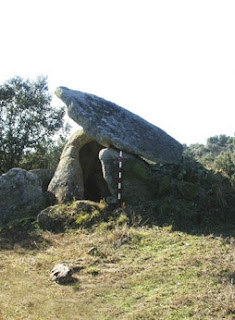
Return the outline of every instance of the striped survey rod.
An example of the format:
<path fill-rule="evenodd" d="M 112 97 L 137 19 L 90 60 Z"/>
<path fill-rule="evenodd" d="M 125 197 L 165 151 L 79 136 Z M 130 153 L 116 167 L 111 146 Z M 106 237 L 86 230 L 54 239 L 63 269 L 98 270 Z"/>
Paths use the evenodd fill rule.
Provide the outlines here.
<path fill-rule="evenodd" d="M 123 155 L 121 150 L 119 154 L 118 175 L 118 192 L 117 194 L 118 204 L 121 208 L 121 200 L 122 184 L 122 171 L 123 165 L 122 167 L 123 159 Z"/>

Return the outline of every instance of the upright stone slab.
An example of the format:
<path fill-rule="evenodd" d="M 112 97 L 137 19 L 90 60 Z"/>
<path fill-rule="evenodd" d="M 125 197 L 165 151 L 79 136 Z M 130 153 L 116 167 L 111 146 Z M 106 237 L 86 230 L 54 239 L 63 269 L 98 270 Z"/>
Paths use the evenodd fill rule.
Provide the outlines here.
<path fill-rule="evenodd" d="M 68 141 L 65 146 L 61 155 L 60 160 L 55 173 L 48 187 L 48 191 L 54 195 L 58 203 L 62 203 L 73 199 L 74 198 L 79 199 L 83 199 L 84 195 L 84 191 L 83 174 L 79 159 L 79 152 L 82 147 L 86 144 L 92 141 L 92 139 L 86 135 L 82 130 L 73 134 Z"/>
<path fill-rule="evenodd" d="M 76 199 L 89 199 L 94 201 L 98 201 L 101 199 L 106 197 L 109 193 L 108 187 L 103 178 L 102 173 L 101 164 L 98 158 L 98 154 L 102 147 L 98 143 L 88 136 L 81 130 L 81 131 L 75 133 L 70 137 L 63 150 L 60 160 L 53 178 L 48 186 L 48 190 L 55 198 L 56 202 L 62 203 Z"/>
<path fill-rule="evenodd" d="M 152 200 L 156 198 L 157 190 L 157 182 L 158 178 L 157 174 L 153 172 L 148 164 L 137 156 L 123 152 L 122 184 L 122 193 L 121 191 L 122 202 L 133 205 L 146 201 Z M 116 149 L 110 148 L 102 149 L 99 154 L 99 158 L 102 164 L 102 169 L 104 178 L 108 186 L 111 193 L 113 202 L 117 199 L 117 192 L 118 170 L 118 163 L 119 153 Z"/>
<path fill-rule="evenodd" d="M 69 116 L 83 128 L 85 133 L 100 144 L 105 147 L 113 146 L 129 153 L 135 154 L 153 163 L 178 163 L 181 159 L 183 150 L 182 145 L 161 129 L 146 121 L 140 117 L 121 107 L 113 103 L 91 94 L 76 91 L 63 87 L 58 87 L 55 94 L 67 105 Z"/>

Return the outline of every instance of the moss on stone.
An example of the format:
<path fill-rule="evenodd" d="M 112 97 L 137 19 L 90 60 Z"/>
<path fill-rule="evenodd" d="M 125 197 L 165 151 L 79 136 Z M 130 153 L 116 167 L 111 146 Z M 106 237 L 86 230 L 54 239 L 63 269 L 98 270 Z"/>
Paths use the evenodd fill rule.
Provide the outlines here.
<path fill-rule="evenodd" d="M 172 191 L 171 182 L 170 177 L 168 176 L 164 176 L 160 178 L 158 186 L 158 194 L 160 197 L 166 195 Z"/>
<path fill-rule="evenodd" d="M 148 179 L 148 173 L 147 168 L 138 161 L 129 161 L 125 166 L 124 171 L 125 169 L 125 174 L 127 178 L 135 178 L 144 180 Z"/>
<path fill-rule="evenodd" d="M 199 193 L 199 186 L 200 185 L 189 182 L 183 181 L 178 181 L 176 185 L 178 191 L 183 198 L 187 200 L 191 200 L 196 199 Z"/>

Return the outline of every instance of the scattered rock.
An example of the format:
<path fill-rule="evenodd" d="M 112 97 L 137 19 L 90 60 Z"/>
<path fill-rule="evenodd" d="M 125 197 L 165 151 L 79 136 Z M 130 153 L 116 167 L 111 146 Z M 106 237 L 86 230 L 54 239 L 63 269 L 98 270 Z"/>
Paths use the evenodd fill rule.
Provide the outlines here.
<path fill-rule="evenodd" d="M 0 223 L 6 223 L 15 219 L 19 219 L 31 215 L 36 215 L 40 209 L 44 206 L 44 200 L 41 181 L 38 176 L 23 169 L 18 168 L 14 168 L 3 174 L 0 178 Z"/>
<path fill-rule="evenodd" d="M 64 87 L 58 87 L 55 94 L 67 105 L 69 116 L 76 122 L 83 127 L 85 133 L 90 137 L 101 145 L 105 147 L 113 146 L 118 149 L 134 154 L 154 163 L 178 163 L 181 159 L 183 150 L 182 145 L 161 129 L 146 121 L 140 117 L 117 105 L 94 95 L 68 89 Z"/>
<path fill-rule="evenodd" d="M 131 241 L 131 237 L 128 235 L 126 235 L 122 237 L 121 238 L 114 242 L 114 245 L 116 248 L 121 246 L 125 244 L 127 244 Z"/>
<path fill-rule="evenodd" d="M 71 268 L 65 264 L 64 263 L 60 263 L 60 264 L 55 265 L 53 269 L 51 270 L 50 274 L 50 278 L 51 280 L 56 282 L 60 284 L 64 284 L 68 283 L 72 281 L 72 276 L 73 272 Z"/>
<path fill-rule="evenodd" d="M 98 250 L 98 247 L 93 247 L 89 249 L 87 253 L 87 254 L 92 255 L 93 255 L 97 254 Z"/>
<path fill-rule="evenodd" d="M 60 207 L 60 205 L 53 205 L 55 206 L 50 206 L 44 209 L 39 213 L 37 217 L 37 221 L 40 227 L 44 230 L 45 230 L 53 232 L 63 232 L 66 228 L 74 226 L 75 222 L 75 220 L 73 214 L 66 214 L 66 210 L 65 209 Z"/>

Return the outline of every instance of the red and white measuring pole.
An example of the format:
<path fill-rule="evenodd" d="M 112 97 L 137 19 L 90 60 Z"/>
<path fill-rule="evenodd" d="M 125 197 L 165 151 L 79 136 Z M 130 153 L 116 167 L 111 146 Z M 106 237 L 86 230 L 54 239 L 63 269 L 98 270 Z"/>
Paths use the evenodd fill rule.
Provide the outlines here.
<path fill-rule="evenodd" d="M 120 151 L 119 156 L 118 173 L 118 191 L 117 196 L 118 204 L 121 208 L 121 202 L 122 194 L 121 196 L 122 190 L 122 177 L 123 161 L 123 155 L 122 151 Z"/>

